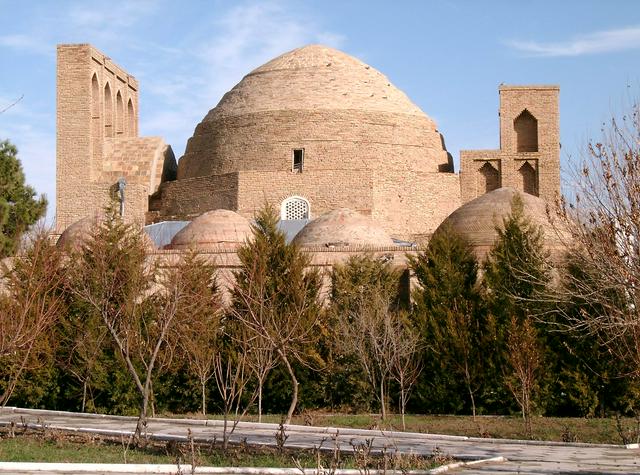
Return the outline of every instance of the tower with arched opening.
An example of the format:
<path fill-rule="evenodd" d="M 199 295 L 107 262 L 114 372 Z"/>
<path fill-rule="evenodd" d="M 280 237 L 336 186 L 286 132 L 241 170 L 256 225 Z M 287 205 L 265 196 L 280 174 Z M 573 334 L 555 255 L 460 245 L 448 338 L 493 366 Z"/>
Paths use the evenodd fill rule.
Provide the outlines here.
<path fill-rule="evenodd" d="M 499 187 L 510 187 L 552 202 L 560 192 L 560 177 L 559 106 L 558 102 L 559 90 L 558 86 L 508 86 L 504 85 L 499 88 L 500 98 L 500 148 L 496 150 L 475 150 L 461 151 L 461 171 L 460 175 L 462 203 L 467 202 L 491 190 L 490 183 L 499 182 Z"/>
<path fill-rule="evenodd" d="M 57 49 L 57 137 L 56 160 L 56 230 L 60 232 L 73 223 L 102 209 L 108 200 L 111 190 L 121 177 L 126 180 L 127 219 L 143 223 L 148 207 L 148 196 L 154 192 L 165 174 L 170 175 L 176 164 L 172 151 L 160 137 L 137 137 L 138 84 L 137 80 L 99 51 L 87 44 L 72 45 L 59 45 Z"/>

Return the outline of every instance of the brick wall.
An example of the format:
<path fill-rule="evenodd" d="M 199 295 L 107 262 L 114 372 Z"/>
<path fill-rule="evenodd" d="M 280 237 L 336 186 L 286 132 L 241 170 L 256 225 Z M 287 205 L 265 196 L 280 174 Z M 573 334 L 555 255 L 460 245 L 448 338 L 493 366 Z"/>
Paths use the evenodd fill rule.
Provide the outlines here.
<path fill-rule="evenodd" d="M 109 191 L 121 176 L 128 182 L 125 193 L 127 218 L 143 224 L 148 204 L 148 195 L 157 188 L 165 172 L 175 173 L 175 160 L 172 150 L 158 137 L 138 138 L 138 84 L 135 78 L 114 63 L 105 55 L 88 44 L 57 45 L 57 124 L 56 167 L 56 230 L 59 234 L 69 225 L 100 210 L 109 199 Z"/>
<path fill-rule="evenodd" d="M 489 161 L 500 173 L 500 184 L 504 187 L 511 187 L 524 192 L 523 174 L 519 171 L 526 162 L 535 171 L 535 191 L 538 196 L 549 202 L 553 201 L 560 193 L 560 152 L 559 129 L 559 88 L 555 86 L 501 86 L 499 90 L 500 96 L 500 150 L 481 150 L 461 151 L 460 157 L 461 163 L 460 180 L 462 203 L 469 201 L 484 193 L 484 178 L 480 172 L 483 165 Z M 518 152 L 517 135 L 514 122 L 526 109 L 537 121 L 537 151 Z M 529 136 L 526 142 L 533 142 Z"/>

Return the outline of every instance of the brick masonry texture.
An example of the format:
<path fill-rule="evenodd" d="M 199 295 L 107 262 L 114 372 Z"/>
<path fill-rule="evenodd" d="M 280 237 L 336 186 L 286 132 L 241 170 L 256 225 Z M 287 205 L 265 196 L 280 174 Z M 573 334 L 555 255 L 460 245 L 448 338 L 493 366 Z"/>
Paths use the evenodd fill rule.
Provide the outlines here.
<path fill-rule="evenodd" d="M 311 219 L 338 208 L 349 208 L 370 217 L 392 237 L 425 243 L 444 219 L 463 204 L 500 185 L 527 190 L 549 202 L 559 194 L 559 89 L 555 86 L 500 86 L 500 150 L 461 151 L 461 174 L 454 173 L 452 159 L 434 122 L 378 71 L 352 57 L 330 48 L 314 45 L 287 52 L 246 75 L 197 126 L 178 165 L 169 146 L 160 137 L 138 137 L 138 81 L 95 48 L 85 45 L 58 45 L 57 96 L 57 204 L 56 228 L 58 232 L 104 206 L 119 177 L 127 179 L 125 217 L 138 223 L 191 219 L 213 209 L 228 209 L 249 218 L 267 201 L 278 207 L 291 196 L 301 196 L 309 202 Z M 303 172 L 293 170 L 293 149 L 304 149 Z M 314 256 L 334 262 L 337 254 Z M 341 250 L 346 255 L 362 249 Z"/>
<path fill-rule="evenodd" d="M 175 190 L 178 185 L 160 187 L 161 203 L 152 219 L 159 220 L 171 216 L 189 216 L 222 204 L 249 218 L 267 200 L 277 205 L 291 196 L 301 196 L 310 203 L 312 217 L 340 207 L 347 207 L 371 216 L 394 237 L 407 239 L 430 235 L 442 220 L 460 204 L 458 175 L 454 174 L 441 136 L 433 122 L 383 75 L 369 66 L 339 51 L 319 46 L 308 46 L 285 54 L 251 72 L 212 109 L 197 127 L 179 164 L 176 184 L 187 179 L 199 184 L 217 177 L 237 174 L 237 189 L 199 187 L 189 190 L 188 196 Z M 304 167 L 302 173 L 293 173 L 292 165 L 293 149 L 304 149 Z M 212 190 L 220 199 L 208 197 Z M 236 199 L 233 204 L 229 192 L 235 193 Z"/>
<path fill-rule="evenodd" d="M 461 151 L 460 157 L 461 167 L 460 175 L 461 201 L 465 203 L 485 193 L 485 178 L 479 171 L 486 163 L 490 163 L 499 173 L 500 186 L 513 188 L 524 192 L 523 176 L 519 171 L 526 162 L 535 170 L 537 196 L 551 203 L 560 195 L 560 153 L 559 130 L 559 88 L 555 86 L 501 86 L 499 90 L 500 94 L 500 150 L 485 150 Z M 526 110 L 537 120 L 537 134 L 538 152 L 518 152 L 515 119 Z"/>
<path fill-rule="evenodd" d="M 134 77 L 115 64 L 106 56 L 88 44 L 73 45 L 59 45 L 57 49 L 57 107 L 56 232 L 60 233 L 71 224 L 98 211 L 108 203 L 111 192 L 119 178 L 125 178 L 127 184 L 125 192 L 125 219 L 143 224 L 148 205 L 148 195 L 156 190 L 164 174 L 170 176 L 172 168 L 175 175 L 175 159 L 170 147 L 159 137 L 138 138 L 138 84 Z"/>

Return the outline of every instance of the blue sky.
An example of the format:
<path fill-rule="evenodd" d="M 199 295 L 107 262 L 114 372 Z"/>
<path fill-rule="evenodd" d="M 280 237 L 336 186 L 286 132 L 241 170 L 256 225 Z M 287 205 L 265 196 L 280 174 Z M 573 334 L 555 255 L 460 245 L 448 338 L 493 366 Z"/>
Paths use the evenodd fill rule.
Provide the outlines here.
<path fill-rule="evenodd" d="M 341 49 L 378 69 L 436 121 L 457 164 L 460 149 L 498 148 L 498 84 L 558 84 L 561 88 L 561 133 L 563 166 L 568 168 L 570 156 L 578 156 L 588 138 L 598 135 L 602 122 L 640 94 L 640 1 L 598 1 L 460 1 L 320 1 L 298 2 L 289 0 L 207 1 L 0 1 L 0 16 L 4 19 L 0 37 L 0 111 L 24 94 L 22 101 L 0 114 L 0 139 L 7 138 L 17 145 L 29 183 L 50 199 L 49 219 L 53 217 L 55 197 L 55 47 L 57 43 L 91 43 L 140 80 L 140 134 L 164 136 L 179 157 L 198 122 L 244 74 L 275 56 L 304 44 L 321 43 Z"/>

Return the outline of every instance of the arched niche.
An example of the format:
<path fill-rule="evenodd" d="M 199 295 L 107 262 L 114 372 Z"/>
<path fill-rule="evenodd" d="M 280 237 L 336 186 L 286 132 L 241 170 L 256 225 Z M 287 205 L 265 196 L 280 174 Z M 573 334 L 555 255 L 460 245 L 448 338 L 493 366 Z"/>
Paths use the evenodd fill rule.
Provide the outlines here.
<path fill-rule="evenodd" d="M 111 89 L 109 83 L 107 82 L 104 89 L 104 128 L 106 137 L 114 137 L 113 116 L 113 99 Z"/>
<path fill-rule="evenodd" d="M 514 129 L 516 134 L 517 152 L 538 152 L 538 120 L 525 108 L 514 121 Z"/>
<path fill-rule="evenodd" d="M 91 127 L 90 125 L 91 135 L 92 157 L 94 161 L 100 160 L 102 151 L 101 148 L 103 133 L 101 112 L 102 110 L 101 91 L 99 82 L 96 74 L 93 74 L 91 82 Z"/>
<path fill-rule="evenodd" d="M 130 98 L 127 104 L 127 135 L 131 137 L 136 136 L 136 132 L 135 127 L 136 126 L 135 113 L 132 100 Z"/>
<path fill-rule="evenodd" d="M 529 162 L 525 162 L 518 170 L 520 175 L 522 186 L 522 190 L 526 193 L 536 196 L 539 196 L 538 190 L 538 186 L 537 173 L 533 166 Z"/>
<path fill-rule="evenodd" d="M 305 198 L 298 196 L 293 196 L 284 200 L 281 204 L 281 220 L 301 220 L 310 219 L 310 204 Z"/>
<path fill-rule="evenodd" d="M 496 189 L 500 188 L 500 173 L 491 163 L 487 161 L 478 170 L 482 179 L 482 184 L 484 188 L 484 192 L 487 193 Z"/>
<path fill-rule="evenodd" d="M 124 116 L 124 101 L 119 90 L 116 95 L 116 134 L 121 136 L 124 132 L 125 117 Z"/>

